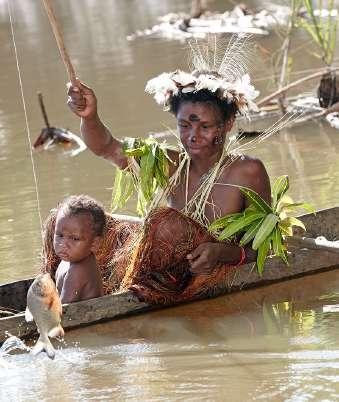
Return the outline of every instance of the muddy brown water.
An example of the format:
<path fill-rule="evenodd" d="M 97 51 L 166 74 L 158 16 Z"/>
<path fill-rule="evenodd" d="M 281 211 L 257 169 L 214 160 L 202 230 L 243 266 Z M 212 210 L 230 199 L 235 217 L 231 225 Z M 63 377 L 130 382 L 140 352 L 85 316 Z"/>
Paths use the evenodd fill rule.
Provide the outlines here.
<path fill-rule="evenodd" d="M 339 398 L 339 339 L 338 335 L 339 271 L 333 271 L 268 287 L 82 329 L 68 333 L 54 362 L 42 356 L 36 359 L 24 354 L 3 357 L 0 363 L 0 398 L 7 401 L 168 400 L 208 400 L 333 401 Z M 186 67 L 185 44 L 176 41 L 146 37 L 130 42 L 126 41 L 126 35 L 154 24 L 157 16 L 173 11 L 187 11 L 190 1 L 59 0 L 57 9 L 67 46 L 80 78 L 95 89 L 99 100 L 100 115 L 117 136 L 143 136 L 150 132 L 162 132 L 169 126 L 175 128 L 175 120 L 159 109 L 143 91 L 146 80 L 160 73 Z M 31 276 L 37 271 L 40 243 L 40 227 L 29 147 L 6 0 L 0 0 L 0 187 L 0 283 Z M 288 174 L 291 182 L 291 196 L 296 200 L 306 200 L 319 209 L 338 205 L 339 185 L 339 132 L 329 128 L 327 123 L 311 123 L 287 129 L 264 142 L 251 152 L 263 160 L 272 179 L 281 174 Z M 51 125 L 67 128 L 79 133 L 78 120 L 67 110 L 65 92 L 66 74 L 40 2 L 32 0 L 11 0 L 15 39 L 32 142 L 44 125 L 37 99 L 36 91 L 42 91 Z M 41 212 L 43 219 L 60 199 L 69 194 L 88 193 L 109 206 L 114 167 L 86 151 L 71 159 L 60 147 L 34 155 Z M 257 87 L 264 93 L 268 92 L 271 72 L 261 57 L 255 57 L 252 74 Z M 293 71 L 320 66 L 319 62 L 304 51 L 293 53 Z M 275 35 L 257 39 L 263 47 L 274 49 L 278 43 Z M 227 8 L 227 2 L 215 1 L 210 6 L 215 9 Z M 308 40 L 302 35 L 297 34 L 295 47 Z M 302 89 L 311 92 L 317 87 L 314 81 Z M 132 200 L 123 212 L 132 213 L 134 204 Z"/>

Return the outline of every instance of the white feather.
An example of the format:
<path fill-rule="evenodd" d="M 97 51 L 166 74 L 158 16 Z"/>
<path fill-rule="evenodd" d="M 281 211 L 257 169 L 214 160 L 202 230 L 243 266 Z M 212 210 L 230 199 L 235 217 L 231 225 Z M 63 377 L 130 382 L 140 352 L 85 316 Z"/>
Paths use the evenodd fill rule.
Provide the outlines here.
<path fill-rule="evenodd" d="M 196 90 L 207 89 L 211 91 L 212 92 L 216 92 L 220 87 L 220 83 L 221 85 L 220 79 L 218 79 L 214 76 L 205 74 L 203 74 L 198 77 L 196 86 Z"/>
<path fill-rule="evenodd" d="M 230 102 L 235 102 L 237 106 L 238 110 L 241 114 L 248 115 L 249 110 L 258 110 L 253 101 L 259 93 L 250 82 L 250 77 L 248 73 L 248 65 L 252 54 L 250 40 L 250 35 L 241 34 L 232 36 L 228 43 L 221 40 L 217 40 L 216 36 L 208 36 L 207 40 L 201 41 L 195 40 L 189 42 L 191 68 L 202 74 L 193 74 L 178 70 L 172 73 L 163 73 L 156 77 L 148 81 L 145 91 L 153 94 L 157 103 L 167 107 L 170 97 L 179 93 L 179 91 L 186 93 L 207 89 L 214 93 L 219 90 L 218 95 Z"/>

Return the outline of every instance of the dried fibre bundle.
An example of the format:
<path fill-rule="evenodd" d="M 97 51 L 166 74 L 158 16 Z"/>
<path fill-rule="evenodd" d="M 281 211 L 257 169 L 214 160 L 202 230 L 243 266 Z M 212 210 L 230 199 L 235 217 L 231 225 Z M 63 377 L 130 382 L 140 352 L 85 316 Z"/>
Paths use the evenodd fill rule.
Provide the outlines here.
<path fill-rule="evenodd" d="M 192 275 L 187 257 L 189 253 L 202 243 L 216 240 L 202 225 L 177 210 L 170 208 L 159 208 L 152 211 L 145 222 L 144 228 L 133 253 L 131 261 L 127 268 L 125 276 L 122 281 L 120 290 L 132 289 L 136 294 L 147 302 L 153 304 L 163 304 L 183 302 L 202 295 L 214 293 L 220 283 L 227 281 L 230 270 L 230 265 L 219 266 L 209 275 Z"/>

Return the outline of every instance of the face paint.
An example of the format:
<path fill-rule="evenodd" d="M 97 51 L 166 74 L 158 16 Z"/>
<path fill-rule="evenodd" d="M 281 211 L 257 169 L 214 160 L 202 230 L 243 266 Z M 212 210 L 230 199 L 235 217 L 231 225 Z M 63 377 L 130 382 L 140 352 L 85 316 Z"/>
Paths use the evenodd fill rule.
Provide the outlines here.
<path fill-rule="evenodd" d="M 200 119 L 196 114 L 192 114 L 190 115 L 189 116 L 189 121 L 195 122 L 193 121 L 200 121 Z"/>

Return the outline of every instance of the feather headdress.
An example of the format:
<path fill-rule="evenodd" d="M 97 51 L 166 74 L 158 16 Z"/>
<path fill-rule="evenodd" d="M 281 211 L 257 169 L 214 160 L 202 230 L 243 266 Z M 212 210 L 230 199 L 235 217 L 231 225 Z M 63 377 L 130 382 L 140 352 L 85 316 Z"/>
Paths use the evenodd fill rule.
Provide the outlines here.
<path fill-rule="evenodd" d="M 145 91 L 154 95 L 156 102 L 163 106 L 164 110 L 169 110 L 170 101 L 173 96 L 177 96 L 183 93 L 197 92 L 201 90 L 206 89 L 213 93 L 218 97 L 228 103 L 235 103 L 237 110 L 240 114 L 247 116 L 250 110 L 257 111 L 257 107 L 253 100 L 260 94 L 250 82 L 250 77 L 248 73 L 248 64 L 251 54 L 251 48 L 249 42 L 249 35 L 238 35 L 232 37 L 226 45 L 220 40 L 217 41 L 216 37 L 210 38 L 203 42 L 193 41 L 189 42 L 190 56 L 190 60 L 189 64 L 192 71 L 190 73 L 179 70 L 167 73 L 163 73 L 147 82 Z"/>

